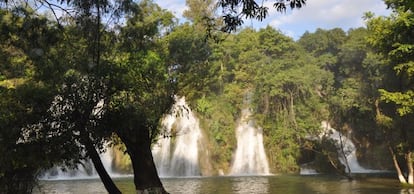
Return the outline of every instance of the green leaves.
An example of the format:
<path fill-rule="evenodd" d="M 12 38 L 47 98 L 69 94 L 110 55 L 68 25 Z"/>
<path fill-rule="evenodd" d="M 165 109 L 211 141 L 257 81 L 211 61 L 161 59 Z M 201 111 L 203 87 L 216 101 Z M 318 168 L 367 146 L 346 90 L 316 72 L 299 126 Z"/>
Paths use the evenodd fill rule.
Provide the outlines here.
<path fill-rule="evenodd" d="M 409 80 L 413 80 L 414 78 L 414 61 L 407 61 L 409 62 L 399 64 L 394 67 L 395 72 L 396 70 L 397 75 L 401 75 L 405 73 L 407 74 Z"/>
<path fill-rule="evenodd" d="M 406 92 L 389 92 L 383 89 L 379 89 L 379 91 L 381 95 L 381 100 L 383 100 L 388 103 L 393 102 L 391 103 L 395 103 L 397 106 L 397 111 L 400 116 L 404 116 L 408 114 L 414 113 L 414 91 L 411 90 Z"/>
<path fill-rule="evenodd" d="M 212 111 L 212 106 L 208 100 L 204 97 L 202 98 L 197 100 L 197 104 L 196 108 L 197 112 L 198 112 L 207 116 L 211 115 Z"/>
<path fill-rule="evenodd" d="M 89 139 L 99 149 L 103 149 L 103 142 L 109 139 L 114 131 L 121 130 L 137 135 L 140 129 L 156 135 L 160 118 L 167 112 L 173 102 L 172 98 L 175 88 L 170 78 L 168 64 L 165 60 L 165 49 L 159 44 L 161 36 L 168 31 L 173 23 L 173 15 L 150 1 L 142 1 L 138 4 L 127 1 L 56 1 L 66 8 L 76 10 L 73 16 L 64 20 L 59 19 L 60 24 L 39 15 L 33 10 L 19 8 L 12 11 L 0 10 L 0 80 L 0 150 L 3 155 L 0 160 L 0 192 L 3 192 L 4 176 L 13 177 L 13 173 L 30 167 L 32 171 L 23 171 L 35 177 L 39 170 L 50 167 L 55 164 L 73 164 L 86 157 L 83 144 Z M 121 14 L 128 14 L 125 26 L 117 26 L 115 22 Z M 58 9 L 60 5 L 49 5 Z M 106 24 L 101 22 L 105 19 L 109 19 Z"/>
<path fill-rule="evenodd" d="M 402 58 L 408 56 L 412 53 L 414 53 L 414 45 L 410 44 L 406 44 L 396 43 L 391 46 L 394 48 L 394 49 L 389 52 L 389 56 L 390 55 L 394 58 Z"/>
<path fill-rule="evenodd" d="M 414 77 L 414 41 L 412 38 L 414 34 L 414 23 L 413 2 L 404 0 L 386 0 L 385 2 L 393 11 L 390 17 L 370 17 L 368 20 L 368 28 L 372 34 L 369 36 L 368 40 L 372 47 L 376 49 L 380 56 L 384 58 L 382 62 L 383 69 L 386 69 L 384 76 L 383 84 L 378 88 L 379 98 L 383 103 L 376 103 L 376 120 L 380 128 L 384 129 L 384 133 L 387 137 L 385 138 L 390 146 L 390 150 L 393 154 L 393 157 L 399 157 L 405 155 L 410 155 L 413 149 L 412 133 L 413 125 L 412 125 L 414 106 L 414 87 L 413 83 Z M 408 164 L 408 168 L 410 168 L 410 159 L 403 158 Z M 397 162 L 395 167 L 400 168 Z"/>
<path fill-rule="evenodd" d="M 375 33 L 369 38 L 371 45 L 379 47 L 379 52 L 383 54 L 388 60 L 388 66 L 392 67 L 398 77 L 389 76 L 392 78 L 398 80 L 398 86 L 384 88 L 379 90 L 382 100 L 388 103 L 392 102 L 397 106 L 396 110 L 400 116 L 404 116 L 413 113 L 413 89 L 412 82 L 414 78 L 414 59 L 413 55 L 414 51 L 414 41 L 410 38 L 413 34 L 414 25 L 413 12 L 404 10 L 412 9 L 412 4 L 405 1 L 386 1 L 387 4 L 396 11 L 389 17 L 385 18 L 371 18 L 368 22 L 368 27 Z"/>
<path fill-rule="evenodd" d="M 264 5 L 263 2 L 257 2 L 254 0 L 248 0 L 244 1 L 236 0 L 221 0 L 217 3 L 222 9 L 222 14 L 225 25 L 221 31 L 230 32 L 236 31 L 237 28 L 243 24 L 243 18 L 253 18 L 261 21 L 267 17 L 269 8 Z M 275 0 L 273 6 L 279 12 L 285 12 L 288 6 L 292 9 L 296 8 L 300 8 L 306 4 L 306 0 Z"/>

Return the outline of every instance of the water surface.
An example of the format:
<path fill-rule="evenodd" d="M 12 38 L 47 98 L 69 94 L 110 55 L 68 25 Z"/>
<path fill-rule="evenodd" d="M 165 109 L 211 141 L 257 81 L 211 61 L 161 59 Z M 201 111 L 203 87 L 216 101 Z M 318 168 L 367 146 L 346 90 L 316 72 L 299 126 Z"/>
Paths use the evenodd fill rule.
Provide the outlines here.
<path fill-rule="evenodd" d="M 280 175 L 278 176 L 258 176 L 230 177 L 203 177 L 181 178 L 166 178 L 162 180 L 166 190 L 172 194 L 231 194 L 251 194 L 255 193 L 259 194 L 263 193 L 282 194 L 383 194 L 414 194 L 414 189 L 404 187 L 399 184 L 397 179 L 390 177 L 368 175 L 360 176 L 355 180 L 351 181 L 337 177 L 329 176 L 296 176 Z M 85 179 L 83 180 L 52 180 L 40 182 L 41 190 L 37 189 L 34 193 L 78 194 L 107 193 L 99 179 Z M 133 177 L 126 177 L 124 178 L 116 178 L 115 180 L 122 192 L 127 194 L 134 193 Z"/>

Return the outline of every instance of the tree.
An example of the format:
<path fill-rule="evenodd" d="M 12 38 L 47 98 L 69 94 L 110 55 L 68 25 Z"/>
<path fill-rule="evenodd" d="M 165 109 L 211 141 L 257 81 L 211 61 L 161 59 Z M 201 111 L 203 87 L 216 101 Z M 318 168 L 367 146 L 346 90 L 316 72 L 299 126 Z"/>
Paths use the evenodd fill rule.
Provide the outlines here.
<path fill-rule="evenodd" d="M 186 0 L 186 4 L 189 8 L 188 10 L 184 10 L 183 15 L 185 18 L 189 19 L 192 23 L 196 25 L 200 23 L 206 18 L 211 18 L 216 17 L 215 14 L 215 10 L 214 2 L 211 0 L 206 0 L 208 1 L 202 0 Z"/>
<path fill-rule="evenodd" d="M 343 29 L 337 28 L 332 29 L 328 30 L 321 29 L 317 29 L 314 33 L 305 32 L 298 41 L 298 42 L 305 50 L 309 52 L 318 59 L 318 64 L 325 69 L 335 73 L 336 76 L 339 71 L 338 62 L 337 56 L 340 50 L 340 46 L 345 42 L 346 38 L 346 34 Z"/>
<path fill-rule="evenodd" d="M 112 180 L 104 167 L 97 150 L 104 151 L 104 145 L 111 137 L 111 131 L 99 130 L 100 125 L 102 125 L 102 118 L 105 110 L 103 109 L 105 97 L 105 87 L 102 80 L 94 76 L 83 75 L 79 72 L 73 69 L 67 71 L 64 77 L 65 81 L 60 91 L 55 97 L 51 106 L 48 118 L 46 119 L 47 125 L 45 128 L 45 133 L 53 133 L 60 138 L 65 137 L 70 140 L 77 142 L 79 147 L 78 154 L 86 153 L 85 158 L 90 158 L 105 187 L 109 193 L 121 193 Z"/>
<path fill-rule="evenodd" d="M 386 3 L 394 12 L 388 17 L 373 17 L 368 14 L 368 28 L 372 34 L 369 38 L 370 44 L 385 58 L 387 67 L 394 70 L 394 74 L 386 76 L 388 84 L 379 90 L 380 94 L 380 99 L 383 103 L 378 105 L 383 109 L 377 111 L 377 116 L 379 124 L 382 128 L 386 129 L 388 134 L 392 134 L 392 132 L 398 132 L 398 136 L 389 135 L 389 148 L 401 183 L 414 184 L 413 152 L 414 144 L 412 140 L 414 136 L 412 123 L 414 106 L 413 100 L 414 96 L 413 74 L 414 70 L 414 41 L 410 38 L 414 36 L 413 5 L 412 1 L 405 1 L 387 0 Z M 400 161 L 404 161 L 408 172 L 404 174 Z"/>
<path fill-rule="evenodd" d="M 30 8 L 18 7 L 11 10 L 0 10 L 0 20 L 1 30 L 0 37 L 2 44 L 0 48 L 0 57 L 2 61 L 0 72 L 0 107 L 1 111 L 0 122 L 0 141 L 2 157 L 0 161 L 0 192 L 10 193 L 14 192 L 25 193 L 31 192 L 40 173 L 54 164 L 66 163 L 70 166 L 75 164 L 80 160 L 79 155 L 80 151 L 74 142 L 67 141 L 63 142 L 58 138 L 51 138 L 49 134 L 43 134 L 39 131 L 45 126 L 44 120 L 52 100 L 57 92 L 57 86 L 61 83 L 58 78 L 61 74 L 60 68 L 56 68 L 59 64 L 57 52 L 62 39 L 55 25 L 44 17 L 36 16 Z"/>
<path fill-rule="evenodd" d="M 179 95 L 185 95 L 187 99 L 197 99 L 203 95 L 199 93 L 203 93 L 213 81 L 209 79 L 209 75 L 210 63 L 208 63 L 208 59 L 211 55 L 212 49 L 209 42 L 205 40 L 204 33 L 189 23 L 186 23 L 177 27 L 166 37 L 168 46 L 168 52 L 169 62 L 172 66 L 172 73 L 175 74 Z"/>
<path fill-rule="evenodd" d="M 338 47 L 337 62 L 336 66 L 333 70 L 336 75 L 336 81 L 335 88 L 330 96 L 330 121 L 335 128 L 345 134 L 350 134 L 355 139 L 370 139 L 370 141 L 375 141 L 375 131 L 371 131 L 375 126 L 375 107 L 374 103 L 378 96 L 377 90 L 380 84 L 379 80 L 381 80 L 383 71 L 379 65 L 380 63 L 370 56 L 375 55 L 369 47 L 366 40 L 369 32 L 364 28 L 350 29 L 344 42 Z M 345 161 L 347 176 L 351 178 L 351 169 L 349 168 L 348 161 Z M 350 151 L 342 151 L 345 160 L 348 155 Z"/>
<path fill-rule="evenodd" d="M 104 168 L 98 152 L 104 151 L 103 145 L 111 135 L 111 132 L 103 131 L 98 130 L 104 110 L 102 110 L 105 106 L 101 102 L 107 101 L 108 92 L 105 78 L 108 72 L 106 71 L 111 63 L 109 59 L 104 57 L 111 51 L 109 45 L 113 36 L 102 23 L 101 18 L 107 14 L 116 15 L 115 10 L 124 5 L 122 4 L 113 4 L 107 1 L 92 1 L 88 2 L 78 1 L 66 1 L 67 9 L 59 8 L 64 10 L 71 9 L 76 10 L 75 15 L 64 16 L 56 19 L 65 38 L 63 43 L 61 52 L 67 52 L 65 61 L 61 84 L 53 101 L 51 101 L 51 108 L 45 120 L 46 124 L 44 129 L 44 133 L 56 132 L 54 136 L 61 137 L 77 142 L 79 154 L 83 158 L 90 158 L 105 187 L 109 193 L 121 193 Z M 40 3 L 45 3 L 50 6 L 50 2 L 46 1 Z M 110 12 L 109 7 L 114 7 Z M 66 23 L 61 23 L 63 19 Z"/>
<path fill-rule="evenodd" d="M 76 87 L 65 93 L 64 104 L 73 103 L 68 113 L 70 117 L 63 115 L 64 119 L 71 118 L 68 122 L 77 127 L 71 130 L 78 131 L 80 143 L 86 146 L 86 150 L 98 171 L 100 166 L 98 158 L 94 159 L 97 154 L 93 152 L 92 146 L 102 148 L 102 141 L 109 137 L 111 133 L 115 133 L 126 147 L 126 152 L 130 156 L 134 172 L 134 182 L 137 192 L 153 191 L 157 193 L 166 193 L 156 171 L 151 152 L 151 143 L 157 137 L 160 118 L 166 113 L 173 103 L 172 99 L 174 88 L 169 76 L 167 64 L 164 59 L 163 49 L 159 44 L 161 33 L 166 31 L 172 24 L 173 15 L 163 10 L 157 5 L 149 1 L 143 1 L 138 4 L 130 4 L 128 8 L 132 11 L 125 15 L 127 19 L 125 25 L 117 26 L 118 33 L 112 33 L 110 29 L 104 28 L 91 30 L 87 28 L 89 20 L 95 18 L 79 18 L 86 21 L 86 26 L 79 26 L 81 30 L 85 28 L 79 39 L 94 43 L 86 48 L 85 54 L 80 53 L 75 58 L 75 64 L 83 62 L 76 59 L 80 56 L 84 56 L 88 62 L 88 68 L 79 65 L 68 78 L 67 88 Z M 118 193 L 116 187 L 112 182 L 109 176 L 105 175 L 104 169 L 100 168 L 105 176 L 100 175 L 108 191 L 112 193 Z M 102 115 L 96 115 L 95 111 L 100 102 Z M 100 39 L 92 39 L 99 35 Z M 116 45 L 111 47 L 109 44 Z"/>
<path fill-rule="evenodd" d="M 85 158 L 91 158 L 105 186 L 110 193 L 120 193 L 103 167 L 96 149 L 102 150 L 104 142 L 119 128 L 107 128 L 112 124 L 102 122 L 103 114 L 111 115 L 110 102 L 124 89 L 122 85 L 118 85 L 122 81 L 110 76 L 122 72 L 121 77 L 127 77 L 129 69 L 116 67 L 115 62 L 124 56 L 117 56 L 110 44 L 114 44 L 115 34 L 106 26 L 101 23 L 101 18 L 105 16 L 111 17 L 130 10 L 134 11 L 135 17 L 131 17 L 129 21 L 140 21 L 124 27 L 121 34 L 124 39 L 122 48 L 129 49 L 127 54 L 132 53 L 130 62 L 134 63 L 135 71 L 141 71 L 139 62 L 152 68 L 153 63 L 147 62 L 153 60 L 158 66 L 154 69 L 142 69 L 141 75 L 147 74 L 151 76 L 160 73 L 161 77 L 169 75 L 166 69 L 159 66 L 163 64 L 159 56 L 154 57 L 154 52 L 150 53 L 147 58 L 145 52 L 149 49 L 142 47 L 150 45 L 163 29 L 158 28 L 162 24 L 167 25 L 172 24 L 172 14 L 167 13 L 151 2 L 145 1 L 140 4 L 130 4 L 126 1 L 118 2 L 121 4 L 114 4 L 108 1 L 93 1 L 89 2 L 79 1 L 58 1 L 67 6 L 63 11 L 69 14 L 71 9 L 77 10 L 77 14 L 64 18 L 57 18 L 61 28 L 55 34 L 62 34 L 64 38 L 58 48 L 47 53 L 53 53 L 61 56 L 60 60 L 51 62 L 62 66 L 54 66 L 56 71 L 43 71 L 51 69 L 39 67 L 39 74 L 42 81 L 54 83 L 55 93 L 52 94 L 53 98 L 44 98 L 52 105 L 48 112 L 41 113 L 38 122 L 42 122 L 42 133 L 47 136 L 51 136 L 63 145 L 72 145 L 73 149 L 69 147 L 64 149 L 74 151 L 75 155 L 74 160 L 67 159 L 68 164 L 72 161 L 76 163 Z M 166 110 L 162 108 L 162 112 L 158 112 L 149 119 L 151 124 L 147 129 L 147 123 L 141 123 L 143 133 L 135 133 L 146 142 L 138 142 L 128 143 L 128 148 L 143 147 L 145 151 L 150 151 L 151 136 L 145 136 L 145 133 L 157 132 L 155 124 Z M 136 183 L 137 189 L 144 190 L 153 185 L 147 181 L 158 180 L 159 187 L 163 189 L 154 167 L 149 178 L 145 177 L 140 179 L 137 175 Z M 140 83 L 136 83 L 154 90 L 146 91 L 156 93 L 159 88 L 155 87 L 157 83 L 146 85 L 148 80 L 144 78 Z M 142 155 L 128 149 L 134 164 Z M 39 3 L 43 4 L 64 9 L 58 5 L 45 1 Z M 56 79 L 48 80 L 49 73 L 55 73 L 59 73 Z M 172 103 L 171 96 L 168 92 L 165 102 Z M 141 160 L 147 162 L 152 162 L 152 156 L 146 152 L 145 157 L 150 157 L 151 160 Z M 141 89 L 145 93 L 145 89 L 134 87 L 133 93 Z M 37 46 L 31 42 L 26 49 L 31 50 L 30 46 Z M 131 44 L 125 44 L 131 39 L 136 40 Z M 165 14 L 160 20 L 157 13 Z M 143 109 L 148 105 L 144 103 L 139 106 Z M 38 41 L 36 37 L 28 40 Z M 129 85 L 136 79 L 131 78 Z M 135 30 L 127 30 L 132 26 Z M 153 19 L 148 20 L 153 13 Z M 144 52 L 140 54 L 137 49 Z M 139 173 L 142 177 L 146 174 Z M 137 59 L 143 57 L 142 61 Z M 136 173 L 141 170 L 137 168 Z M 146 71 L 155 72 L 153 74 Z M 159 76 L 154 78 L 159 80 Z M 112 57 L 114 53 L 116 57 Z"/>
<path fill-rule="evenodd" d="M 278 170 L 284 172 L 293 172 L 298 170 L 301 146 L 305 145 L 306 140 L 305 136 L 311 134 L 318 134 L 321 120 L 327 117 L 326 111 L 326 94 L 330 89 L 332 82 L 332 74 L 318 66 L 317 62 L 313 57 L 309 55 L 295 42 L 274 29 L 268 27 L 258 32 L 259 40 L 257 44 L 260 45 L 258 53 L 265 53 L 263 57 L 251 64 L 255 64 L 253 68 L 258 70 L 255 74 L 255 103 L 257 115 L 259 123 L 263 128 L 265 136 L 265 141 L 268 146 L 269 159 Z"/>
<path fill-rule="evenodd" d="M 164 114 L 168 112 L 173 102 L 173 91 L 174 86 L 172 86 L 168 74 L 168 68 L 158 54 L 150 51 L 144 55 L 139 53 L 133 54 L 125 62 L 121 63 L 123 65 L 122 69 L 130 71 L 126 74 L 117 75 L 123 84 L 118 86 L 124 88 L 118 90 L 109 100 L 108 110 L 104 117 L 107 122 L 106 127 L 110 130 L 114 131 L 125 145 L 127 154 L 129 154 L 134 172 L 134 182 L 137 192 L 142 192 L 149 191 L 157 193 L 166 193 L 159 178 L 154 164 L 151 149 L 151 145 L 159 135 L 159 128 L 160 120 Z"/>
<path fill-rule="evenodd" d="M 134 183 L 138 193 L 145 192 L 166 193 L 160 180 L 156 170 L 151 151 L 151 146 L 159 134 L 160 120 L 169 110 L 173 103 L 173 96 L 175 92 L 175 83 L 170 73 L 171 68 L 167 62 L 165 51 L 161 37 L 162 33 L 169 29 L 173 23 L 173 18 L 172 14 L 162 9 L 157 5 L 149 1 L 143 1 L 137 5 L 137 12 L 133 12 L 128 18 L 126 25 L 120 28 L 120 41 L 116 48 L 115 57 L 115 66 L 109 77 L 110 81 L 109 90 L 113 91 L 108 99 L 106 113 L 104 117 L 107 122 L 105 124 L 105 129 L 115 132 L 126 147 L 126 152 L 129 154 L 134 172 Z"/>
<path fill-rule="evenodd" d="M 377 129 L 375 118 L 375 102 L 378 97 L 378 89 L 383 83 L 384 75 L 386 71 L 381 65 L 382 63 L 379 56 L 370 48 L 366 40 L 369 34 L 368 30 L 364 28 L 351 29 L 345 32 L 341 29 L 337 29 L 325 30 L 319 29 L 314 33 L 306 32 L 298 42 L 309 52 L 313 54 L 321 67 L 331 72 L 334 76 L 334 83 L 326 95 L 326 101 L 329 106 L 329 122 L 332 126 L 343 134 L 349 134 L 348 138 L 352 138 L 356 142 L 362 142 L 356 145 L 358 153 L 366 152 L 357 158 L 359 159 L 370 154 L 366 150 L 371 148 L 364 147 L 365 141 L 378 145 L 377 147 L 381 147 L 382 136 Z M 338 168 L 340 173 L 346 176 L 351 176 L 350 168 L 345 167 L 349 169 Z M 320 147 L 323 149 L 330 150 L 329 145 Z M 347 151 L 342 151 L 342 155 L 348 155 Z M 337 150 L 333 150 L 335 154 L 337 154 Z M 335 166 L 343 166 L 339 164 Z"/>

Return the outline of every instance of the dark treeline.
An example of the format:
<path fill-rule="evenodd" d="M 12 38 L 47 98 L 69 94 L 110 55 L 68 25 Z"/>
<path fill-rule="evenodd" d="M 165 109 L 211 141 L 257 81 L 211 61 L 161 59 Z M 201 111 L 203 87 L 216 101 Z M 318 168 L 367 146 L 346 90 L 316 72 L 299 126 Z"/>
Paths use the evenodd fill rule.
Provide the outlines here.
<path fill-rule="evenodd" d="M 368 167 L 384 169 L 394 166 L 402 183 L 414 184 L 413 154 L 414 62 L 414 25 L 413 4 L 408 1 L 384 1 L 393 11 L 390 17 L 376 17 L 369 12 L 365 16 L 368 27 L 347 30 L 338 29 L 318 29 L 314 32 L 306 32 L 297 42 L 271 27 L 258 30 L 246 28 L 231 34 L 214 31 L 214 39 L 209 39 L 211 25 L 220 25 L 220 18 L 206 26 L 205 16 L 214 17 L 214 7 L 210 1 L 188 1 L 189 9 L 183 14 L 190 22 L 178 24 L 174 16 L 151 1 L 130 2 L 126 1 L 97 1 L 91 4 L 83 4 L 74 0 L 66 3 L 75 10 L 76 15 L 65 14 L 57 20 L 55 12 L 43 15 L 28 5 L 1 7 L 0 16 L 0 192 L 30 192 L 35 185 L 37 178 L 42 171 L 57 165 L 73 168 L 84 159 L 91 158 L 101 178 L 110 193 L 120 193 L 104 170 L 98 170 L 101 164 L 98 154 L 108 142 L 123 145 L 132 162 L 135 187 L 138 192 L 149 190 L 159 193 L 165 192 L 156 172 L 151 153 L 151 144 L 158 138 L 160 119 L 170 111 L 174 95 L 185 96 L 202 121 L 202 127 L 207 134 L 214 168 L 228 170 L 236 144 L 234 130 L 247 98 L 257 124 L 263 128 L 264 141 L 272 172 L 292 173 L 298 171 L 301 164 L 313 161 L 318 171 L 345 174 L 347 167 L 340 163 L 337 150 L 328 139 L 316 140 L 312 138 L 322 133 L 321 122 L 326 121 L 334 128 L 352 138 L 358 148 L 359 158 Z M 115 23 L 111 16 L 122 18 Z"/>

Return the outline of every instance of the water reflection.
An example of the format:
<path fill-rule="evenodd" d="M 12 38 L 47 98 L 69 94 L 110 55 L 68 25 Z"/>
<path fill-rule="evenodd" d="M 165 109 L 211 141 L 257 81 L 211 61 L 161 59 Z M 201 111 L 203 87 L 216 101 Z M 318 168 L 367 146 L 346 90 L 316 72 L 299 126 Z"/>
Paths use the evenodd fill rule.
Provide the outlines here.
<path fill-rule="evenodd" d="M 413 188 L 409 188 L 407 189 L 402 189 L 400 193 L 401 194 L 414 194 L 414 189 Z"/>
<path fill-rule="evenodd" d="M 269 183 L 267 177 L 234 177 L 232 182 L 232 189 L 233 193 L 242 194 L 261 193 L 269 193 L 268 188 Z"/>
<path fill-rule="evenodd" d="M 336 177 L 322 176 L 290 176 L 280 175 L 282 176 L 234 177 L 203 177 L 181 178 L 173 178 L 161 179 L 167 191 L 173 194 L 245 194 L 256 193 L 263 194 L 267 193 L 278 194 L 329 194 L 333 193 L 338 194 L 414 194 L 414 188 L 407 188 L 400 185 L 397 179 L 393 178 L 363 177 L 353 181 L 350 181 Z M 87 180 L 73 180 L 41 181 L 42 191 L 37 190 L 33 193 L 61 193 L 65 194 L 80 193 L 107 193 L 99 179 L 89 179 Z M 121 178 L 115 179 L 116 183 L 124 194 L 135 193 L 132 177 L 127 178 Z"/>
<path fill-rule="evenodd" d="M 343 180 L 339 180 L 335 178 L 331 179 L 327 178 L 324 180 L 313 180 L 307 181 L 305 182 L 307 187 L 312 191 L 316 193 L 329 193 L 334 190 L 336 194 L 348 194 L 350 193 L 357 194 L 359 193 L 357 187 L 357 186 L 354 181 Z"/>
<path fill-rule="evenodd" d="M 163 179 L 163 184 L 167 191 L 171 193 L 171 194 L 175 193 L 180 194 L 188 193 L 189 194 L 195 194 L 200 192 L 197 192 L 201 190 L 202 181 L 203 182 L 201 178 L 171 178 L 169 179 Z"/>
<path fill-rule="evenodd" d="M 61 180 L 45 181 L 41 181 L 40 186 L 39 188 L 34 190 L 34 193 L 57 194 L 72 194 L 79 193 L 98 194 L 105 193 L 106 191 L 99 179 L 85 179 L 83 180 Z"/>

